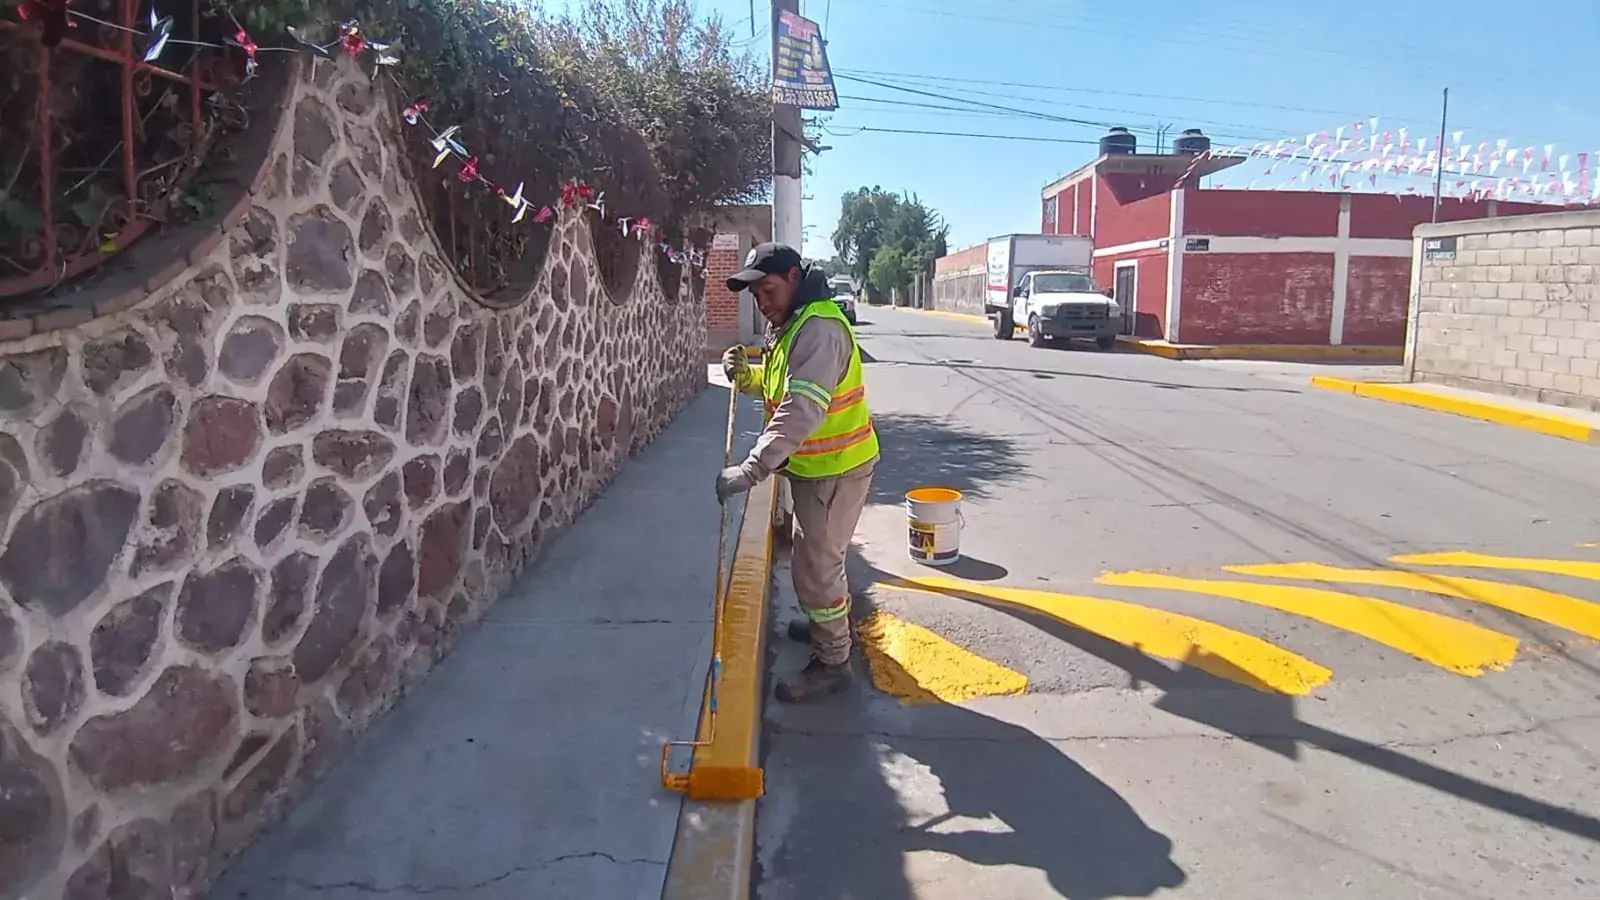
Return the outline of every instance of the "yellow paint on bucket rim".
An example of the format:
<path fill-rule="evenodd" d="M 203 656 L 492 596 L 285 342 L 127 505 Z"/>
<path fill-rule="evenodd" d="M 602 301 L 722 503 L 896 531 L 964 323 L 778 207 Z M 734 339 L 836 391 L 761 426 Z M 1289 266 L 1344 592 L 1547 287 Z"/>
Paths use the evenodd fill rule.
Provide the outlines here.
<path fill-rule="evenodd" d="M 942 487 L 922 487 L 911 490 L 905 494 L 905 499 L 916 502 L 929 503 L 944 503 L 963 500 L 964 496 L 963 492 L 955 489 Z"/>

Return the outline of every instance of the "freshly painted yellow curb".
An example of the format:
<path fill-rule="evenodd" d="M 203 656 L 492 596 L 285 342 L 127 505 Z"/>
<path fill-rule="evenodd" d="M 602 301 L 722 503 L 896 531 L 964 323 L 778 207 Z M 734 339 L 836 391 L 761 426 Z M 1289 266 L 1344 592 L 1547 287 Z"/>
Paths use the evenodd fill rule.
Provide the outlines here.
<path fill-rule="evenodd" d="M 777 484 L 776 478 L 748 494 L 722 615 L 722 667 L 713 740 L 695 751 L 690 773 L 689 798 L 697 799 L 737 800 L 758 798 L 763 791 L 758 752 L 764 690 L 765 661 L 762 647 L 765 633 L 772 546 L 771 515 Z M 702 710 L 699 735 L 710 734 L 710 699 L 708 695 Z M 739 786 L 735 793 L 725 790 L 734 783 Z"/>
<path fill-rule="evenodd" d="M 1262 361 L 1285 360 L 1318 360 L 1323 361 L 1387 363 L 1397 364 L 1403 361 L 1403 348 L 1386 346 L 1338 345 L 1235 344 L 1201 345 L 1173 344 L 1163 340 L 1142 338 L 1120 334 L 1117 341 L 1131 349 L 1173 360 L 1257 360 Z"/>
<path fill-rule="evenodd" d="M 1360 382 L 1323 376 L 1313 376 L 1310 380 L 1312 385 L 1320 388 L 1492 422 L 1580 442 L 1600 443 L 1600 431 L 1587 422 L 1562 416 L 1494 402 L 1450 396 L 1417 389 L 1408 385 Z"/>
<path fill-rule="evenodd" d="M 681 811 L 662 900 L 746 900 L 753 875 L 755 804 L 764 787 L 758 754 L 764 695 L 766 621 L 772 557 L 772 522 L 778 480 L 773 479 L 748 494 L 722 617 L 722 665 L 714 741 L 696 750 L 691 768 L 688 794 Z M 702 705 L 700 735 L 706 734 L 709 722 L 709 696 Z M 702 799 L 707 793 L 744 798 L 729 800 Z"/>
<path fill-rule="evenodd" d="M 896 310 L 914 312 L 952 320 L 987 325 L 991 323 L 989 317 L 945 311 L 908 307 L 891 307 Z M 1014 330 L 1020 332 L 1025 330 L 1025 325 L 1014 324 Z"/>

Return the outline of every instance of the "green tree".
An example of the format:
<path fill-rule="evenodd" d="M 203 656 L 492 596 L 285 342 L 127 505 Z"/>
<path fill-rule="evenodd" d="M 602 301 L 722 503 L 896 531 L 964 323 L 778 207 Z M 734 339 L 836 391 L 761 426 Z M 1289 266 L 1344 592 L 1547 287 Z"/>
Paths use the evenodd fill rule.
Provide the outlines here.
<path fill-rule="evenodd" d="M 732 42 L 732 35 L 717 15 L 697 21 L 692 0 L 578 0 L 575 11 L 546 20 L 541 39 L 550 65 L 564 76 L 592 87 L 617 107 L 623 120 L 640 132 L 651 150 L 675 215 L 685 215 L 718 205 L 755 202 L 765 195 L 770 181 L 770 92 L 764 64 Z"/>
<path fill-rule="evenodd" d="M 880 246 L 874 255 L 870 264 L 867 282 L 878 292 L 883 295 L 891 295 L 896 290 L 903 290 L 909 282 L 913 271 L 909 266 L 910 261 L 905 253 L 898 247 L 891 244 Z"/>
<path fill-rule="evenodd" d="M 913 277 L 932 271 L 934 261 L 947 253 L 948 228 L 937 214 L 923 205 L 915 195 L 902 197 L 877 187 L 863 188 L 843 194 L 839 220 L 833 236 L 834 245 L 852 277 L 880 292 L 907 285 Z M 872 275 L 881 251 L 892 248 L 898 253 L 887 272 L 900 273 L 888 283 Z"/>

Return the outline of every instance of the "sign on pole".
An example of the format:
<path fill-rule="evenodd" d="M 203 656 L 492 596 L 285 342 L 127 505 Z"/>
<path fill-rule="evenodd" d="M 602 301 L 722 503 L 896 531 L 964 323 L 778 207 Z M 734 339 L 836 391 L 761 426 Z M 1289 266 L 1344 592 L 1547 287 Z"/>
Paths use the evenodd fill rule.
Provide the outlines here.
<path fill-rule="evenodd" d="M 828 111 L 838 109 L 838 98 L 820 31 L 816 23 L 789 11 L 782 11 L 780 17 L 773 64 L 773 102 L 803 109 Z"/>

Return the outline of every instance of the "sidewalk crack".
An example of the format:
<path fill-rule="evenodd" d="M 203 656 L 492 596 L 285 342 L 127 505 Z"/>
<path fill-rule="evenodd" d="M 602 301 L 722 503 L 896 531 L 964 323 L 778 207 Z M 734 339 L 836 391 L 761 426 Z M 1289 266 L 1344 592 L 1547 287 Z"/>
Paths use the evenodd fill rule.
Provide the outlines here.
<path fill-rule="evenodd" d="M 643 858 L 619 858 L 602 850 L 559 855 L 530 864 L 514 867 L 500 874 L 475 882 L 453 885 L 428 885 L 402 884 L 387 886 L 367 881 L 354 881 L 321 883 L 285 876 L 277 876 L 273 880 L 314 891 L 351 890 L 361 893 L 374 894 L 406 893 L 419 895 L 449 893 L 478 890 L 504 881 L 518 875 L 538 871 L 563 862 L 588 859 L 602 859 L 618 866 L 645 865 L 666 867 L 666 861 Z"/>

